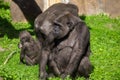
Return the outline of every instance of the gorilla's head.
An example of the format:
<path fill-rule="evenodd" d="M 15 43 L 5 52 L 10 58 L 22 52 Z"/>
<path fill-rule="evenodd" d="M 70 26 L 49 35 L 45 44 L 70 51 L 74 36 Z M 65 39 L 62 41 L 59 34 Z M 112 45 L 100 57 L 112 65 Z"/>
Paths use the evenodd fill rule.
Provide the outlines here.
<path fill-rule="evenodd" d="M 24 44 L 24 43 L 32 41 L 32 38 L 29 32 L 25 31 L 21 31 L 19 35 L 20 41 L 23 46 Z"/>
<path fill-rule="evenodd" d="M 81 20 L 79 18 L 71 14 L 71 13 L 67 11 L 65 12 L 64 13 L 60 15 L 55 18 L 52 19 L 54 20 L 50 19 L 44 19 L 44 21 L 40 24 L 42 25 L 37 24 L 36 22 L 35 27 L 35 28 L 37 32 L 38 35 L 39 33 L 40 32 L 43 36 L 44 34 L 44 36 L 47 40 L 47 41 L 51 42 L 55 39 L 59 39 L 64 37 L 65 36 L 73 29 L 75 24 L 79 22 Z"/>

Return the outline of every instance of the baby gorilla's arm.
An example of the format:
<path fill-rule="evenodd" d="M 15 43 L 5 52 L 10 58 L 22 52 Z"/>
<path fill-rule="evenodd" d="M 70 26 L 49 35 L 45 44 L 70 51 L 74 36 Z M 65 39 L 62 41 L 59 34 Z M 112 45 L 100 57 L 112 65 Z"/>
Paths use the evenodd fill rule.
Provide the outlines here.
<path fill-rule="evenodd" d="M 36 60 L 34 59 L 30 59 L 26 54 L 25 57 L 25 63 L 28 65 L 32 65 L 36 64 Z"/>

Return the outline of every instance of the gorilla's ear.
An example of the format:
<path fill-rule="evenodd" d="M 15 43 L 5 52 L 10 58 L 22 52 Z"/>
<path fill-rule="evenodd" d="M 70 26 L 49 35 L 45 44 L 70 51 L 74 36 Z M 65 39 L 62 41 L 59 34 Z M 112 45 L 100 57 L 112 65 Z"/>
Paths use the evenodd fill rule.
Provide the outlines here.
<path fill-rule="evenodd" d="M 62 26 L 69 26 L 67 27 L 71 28 L 77 23 L 80 21 L 80 18 L 76 16 L 75 16 L 69 12 L 67 11 L 57 17 L 54 21 L 55 24 Z"/>

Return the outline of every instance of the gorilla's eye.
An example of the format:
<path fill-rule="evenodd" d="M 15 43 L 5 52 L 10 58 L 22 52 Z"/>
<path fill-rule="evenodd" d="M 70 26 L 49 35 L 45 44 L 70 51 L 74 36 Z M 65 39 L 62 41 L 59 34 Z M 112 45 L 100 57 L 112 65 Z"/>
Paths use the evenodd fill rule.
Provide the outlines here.
<path fill-rule="evenodd" d="M 30 40 L 30 38 L 26 37 L 28 38 L 24 37 L 21 39 L 22 44 L 23 43 L 31 41 Z"/>
<path fill-rule="evenodd" d="M 73 24 L 72 22 L 68 22 L 66 23 L 69 28 L 71 28 Z"/>
<path fill-rule="evenodd" d="M 54 31 L 55 33 L 59 33 L 60 29 L 60 27 L 59 26 L 55 26 Z"/>
<path fill-rule="evenodd" d="M 53 31 L 54 33 L 58 34 L 60 31 L 60 26 L 56 25 L 55 24 Z"/>

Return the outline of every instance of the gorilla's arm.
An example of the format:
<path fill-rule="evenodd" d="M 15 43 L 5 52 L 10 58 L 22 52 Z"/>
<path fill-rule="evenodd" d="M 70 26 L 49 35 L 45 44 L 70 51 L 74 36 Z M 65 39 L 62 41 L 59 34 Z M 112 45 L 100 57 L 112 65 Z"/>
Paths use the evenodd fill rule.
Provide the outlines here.
<path fill-rule="evenodd" d="M 37 57 L 33 59 L 32 59 L 26 55 L 25 54 L 25 58 L 26 62 L 25 60 L 27 66 L 28 65 L 32 65 L 37 64 L 36 58 L 39 58 Z"/>
<path fill-rule="evenodd" d="M 54 74 L 58 76 L 60 76 L 61 73 L 60 70 L 59 70 L 57 65 L 55 61 L 54 60 L 54 55 L 55 57 L 54 53 L 51 53 L 49 56 L 48 66 L 52 69 L 50 70 L 53 70 Z"/>
<path fill-rule="evenodd" d="M 50 53 L 49 48 L 48 50 L 44 48 L 43 48 L 41 53 L 39 66 L 39 70 L 40 74 L 38 75 L 40 75 L 40 79 L 42 80 L 46 79 L 48 75 L 46 71 L 46 66 L 48 61 L 48 57 Z"/>
<path fill-rule="evenodd" d="M 62 77 L 65 77 L 67 75 L 72 75 L 74 72 L 78 67 L 80 61 L 85 53 L 86 48 L 90 38 L 90 34 L 88 28 L 87 28 L 85 23 L 83 22 L 81 22 L 77 24 L 76 27 L 76 31 L 78 32 L 77 36 L 78 35 L 76 39 L 76 41 L 73 48 L 73 52 L 71 56 L 71 58 L 69 62 L 65 71 L 65 72 Z"/>
<path fill-rule="evenodd" d="M 20 58 L 20 63 L 25 63 L 24 60 L 25 54 L 24 53 L 24 49 L 21 49 Z"/>

